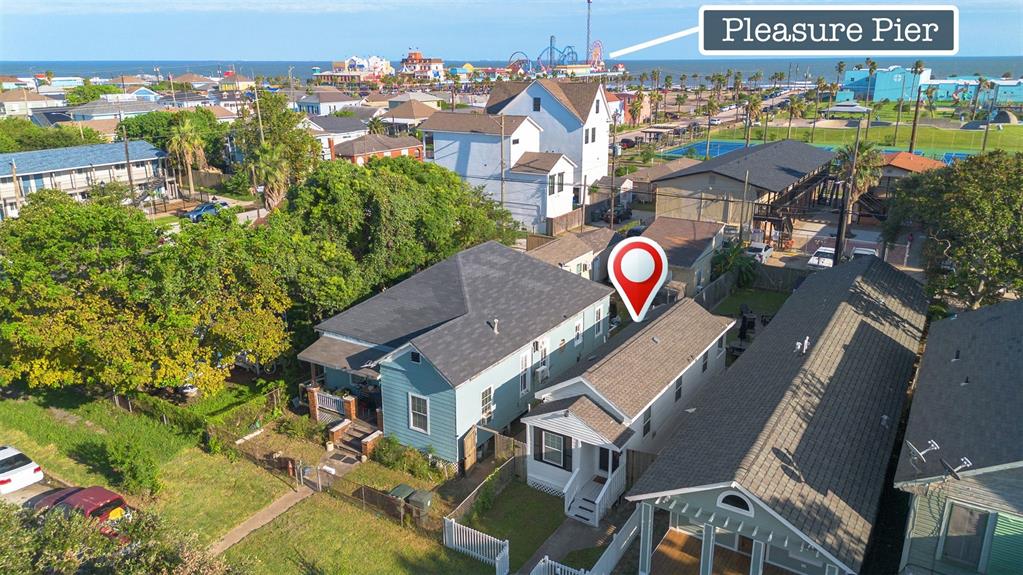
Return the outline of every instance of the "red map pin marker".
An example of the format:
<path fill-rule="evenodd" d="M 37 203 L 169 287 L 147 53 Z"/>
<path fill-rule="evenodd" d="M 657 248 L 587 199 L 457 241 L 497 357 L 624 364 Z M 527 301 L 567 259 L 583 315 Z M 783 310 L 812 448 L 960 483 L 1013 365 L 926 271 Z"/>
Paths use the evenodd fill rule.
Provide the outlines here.
<path fill-rule="evenodd" d="M 633 320 L 638 322 L 643 320 L 658 291 L 667 279 L 668 273 L 668 264 L 665 252 L 655 241 L 644 237 L 634 237 L 623 240 L 612 249 L 609 261 L 609 277 L 622 298 Z"/>

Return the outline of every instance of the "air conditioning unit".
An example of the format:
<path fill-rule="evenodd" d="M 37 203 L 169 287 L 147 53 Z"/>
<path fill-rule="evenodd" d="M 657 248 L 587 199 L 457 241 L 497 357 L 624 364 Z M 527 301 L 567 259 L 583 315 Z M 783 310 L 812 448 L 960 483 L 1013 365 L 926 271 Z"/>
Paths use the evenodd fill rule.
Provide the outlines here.
<path fill-rule="evenodd" d="M 535 371 L 534 377 L 537 382 L 542 384 L 544 382 L 549 378 L 549 368 L 546 366 L 539 366 Z"/>

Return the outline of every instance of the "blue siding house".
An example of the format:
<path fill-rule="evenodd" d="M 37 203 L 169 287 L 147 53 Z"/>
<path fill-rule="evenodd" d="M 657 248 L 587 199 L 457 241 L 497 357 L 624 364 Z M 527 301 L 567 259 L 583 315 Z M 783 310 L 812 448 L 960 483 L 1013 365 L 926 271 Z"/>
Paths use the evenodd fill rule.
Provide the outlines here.
<path fill-rule="evenodd" d="M 490 430 L 503 430 L 527 410 L 534 393 L 552 383 L 552 378 L 583 360 L 606 340 L 610 288 L 540 261 L 493 241 L 463 251 L 317 325 L 321 337 L 298 356 L 311 365 L 314 380 L 321 380 L 329 392 L 344 390 L 358 398 L 360 418 L 381 424 L 384 434 L 394 436 L 403 444 L 431 452 L 448 463 L 473 465 L 479 447 L 490 439 Z M 317 418 L 330 420 L 331 413 L 315 413 Z"/>

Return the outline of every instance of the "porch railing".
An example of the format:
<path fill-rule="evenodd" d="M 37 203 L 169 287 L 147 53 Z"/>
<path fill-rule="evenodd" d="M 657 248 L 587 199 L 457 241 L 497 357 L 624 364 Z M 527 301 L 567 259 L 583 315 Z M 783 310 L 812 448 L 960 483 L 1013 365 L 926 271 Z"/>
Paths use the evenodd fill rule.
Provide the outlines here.
<path fill-rule="evenodd" d="M 581 488 L 583 483 L 581 479 L 582 476 L 577 468 L 570 477 L 564 488 L 564 511 L 566 515 L 568 514 L 573 500 Z"/>
<path fill-rule="evenodd" d="M 640 530 L 640 514 L 638 506 L 623 526 L 614 533 L 612 540 L 598 560 L 590 570 L 591 575 L 610 575 L 628 549 Z"/>
<path fill-rule="evenodd" d="M 321 409 L 326 409 L 341 414 L 345 413 L 344 409 L 343 398 L 321 391 L 316 393 L 318 405 Z"/>
<path fill-rule="evenodd" d="M 596 508 L 593 518 L 594 526 L 599 526 L 600 520 L 606 513 L 622 493 L 625 488 L 625 465 L 620 464 L 604 484 L 596 500 Z"/>
<path fill-rule="evenodd" d="M 460 524 L 449 518 L 444 518 L 443 538 L 445 546 L 456 550 L 495 567 L 495 575 L 507 575 L 509 571 L 509 541 L 501 540 L 482 532 Z"/>

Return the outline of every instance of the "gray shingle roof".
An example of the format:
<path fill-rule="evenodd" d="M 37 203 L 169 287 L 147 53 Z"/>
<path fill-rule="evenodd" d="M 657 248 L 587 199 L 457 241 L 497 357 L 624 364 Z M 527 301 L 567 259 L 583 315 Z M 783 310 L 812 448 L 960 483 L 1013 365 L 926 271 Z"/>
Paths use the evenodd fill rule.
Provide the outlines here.
<path fill-rule="evenodd" d="M 163 109 L 163 105 L 156 102 L 139 101 L 110 102 L 103 100 L 97 100 L 69 108 L 69 112 L 76 115 L 87 114 L 105 114 L 132 113 L 144 113 Z"/>
<path fill-rule="evenodd" d="M 779 192 L 784 190 L 807 175 L 816 171 L 832 161 L 834 153 L 821 148 L 793 140 L 781 140 L 773 142 L 739 149 L 710 159 L 655 179 L 655 183 L 689 175 L 710 172 L 726 176 L 741 182 L 745 179 L 748 169 L 750 185 L 770 191 Z"/>
<path fill-rule="evenodd" d="M 943 459 L 956 467 L 965 456 L 974 464 L 966 472 L 1023 461 L 1023 358 L 1023 302 L 1018 300 L 959 314 L 955 319 L 947 319 L 930 324 L 926 348 L 919 369 L 905 439 L 922 451 L 932 439 L 940 448 L 925 455 L 925 460 L 911 466 L 909 449 L 904 443 L 894 481 L 899 482 L 942 478 L 945 474 L 939 459 Z"/>
<path fill-rule="evenodd" d="M 551 266 L 495 242 L 488 242 L 460 252 L 365 301 L 319 324 L 316 329 L 375 344 L 395 348 L 410 341 L 453 386 L 457 386 L 609 294 L 610 288 Z M 487 322 L 499 319 L 497 335 Z"/>
<path fill-rule="evenodd" d="M 504 118 L 504 133 L 506 137 L 511 136 L 526 119 L 526 116 L 504 115 L 506 116 L 483 114 L 448 112 L 437 112 L 420 125 L 420 131 L 427 131 L 465 133 L 477 133 L 495 135 L 501 135 L 501 118 Z"/>
<path fill-rule="evenodd" d="M 547 243 L 527 252 L 531 256 L 552 265 L 561 265 L 589 253 L 597 254 L 621 240 L 622 236 L 608 228 L 595 228 L 580 232 L 570 231 Z"/>
<path fill-rule="evenodd" d="M 656 241 L 664 250 L 670 265 L 686 268 L 693 266 L 706 249 L 712 242 L 714 237 L 724 228 L 723 224 L 715 222 L 708 222 L 661 216 L 657 218 L 642 232 L 642 236 Z"/>
<path fill-rule="evenodd" d="M 579 363 L 559 378 L 563 382 L 580 376 L 631 419 L 635 419 L 648 404 L 725 332 L 734 320 L 714 315 L 691 299 L 685 299 L 677 303 L 654 310 L 652 318 L 644 322 L 631 324 L 626 330 L 611 339 L 587 360 Z"/>
<path fill-rule="evenodd" d="M 875 519 L 903 403 L 923 329 L 927 300 L 919 283 L 878 259 L 870 256 L 810 276 L 786 302 L 770 324 L 728 370 L 697 393 L 689 406 L 696 410 L 683 416 L 672 440 L 629 492 L 631 498 L 734 481 L 741 485 L 853 571 L 859 571 Z M 810 338 L 807 354 L 794 352 L 795 343 Z"/>
<path fill-rule="evenodd" d="M 551 152 L 524 152 L 519 158 L 517 162 L 511 167 L 511 171 L 515 172 L 539 174 L 548 174 L 564 156 L 563 154 Z"/>
<path fill-rule="evenodd" d="M 10 164 L 12 160 L 16 163 L 17 172 L 19 176 L 93 166 L 99 166 L 123 163 L 125 159 L 123 142 L 110 143 L 0 154 L 0 176 L 8 176 L 12 173 Z M 165 153 L 146 141 L 129 141 L 129 156 L 133 162 L 167 157 Z"/>
<path fill-rule="evenodd" d="M 535 416 L 564 411 L 571 413 L 593 430 L 613 444 L 621 448 L 635 434 L 629 427 L 619 422 L 611 415 L 585 395 L 579 395 L 545 402 L 530 410 L 528 416 Z"/>
<path fill-rule="evenodd" d="M 332 115 L 318 116 L 309 115 L 308 120 L 323 131 L 331 133 L 348 133 L 368 130 L 366 126 L 358 117 L 340 117 Z"/>
<path fill-rule="evenodd" d="M 336 155 L 344 157 L 353 157 L 357 155 L 409 148 L 413 148 L 422 145 L 421 141 L 409 136 L 391 137 L 381 134 L 368 134 L 340 143 L 335 146 Z"/>

